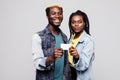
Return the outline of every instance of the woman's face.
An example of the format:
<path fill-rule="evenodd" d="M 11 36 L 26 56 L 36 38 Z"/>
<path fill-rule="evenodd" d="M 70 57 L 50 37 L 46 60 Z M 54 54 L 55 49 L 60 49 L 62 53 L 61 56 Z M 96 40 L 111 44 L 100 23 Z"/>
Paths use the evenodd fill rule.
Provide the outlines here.
<path fill-rule="evenodd" d="M 71 19 L 71 23 L 72 29 L 73 29 L 75 33 L 81 33 L 82 32 L 85 25 L 85 21 L 84 23 L 83 18 L 81 15 L 74 15 Z"/>

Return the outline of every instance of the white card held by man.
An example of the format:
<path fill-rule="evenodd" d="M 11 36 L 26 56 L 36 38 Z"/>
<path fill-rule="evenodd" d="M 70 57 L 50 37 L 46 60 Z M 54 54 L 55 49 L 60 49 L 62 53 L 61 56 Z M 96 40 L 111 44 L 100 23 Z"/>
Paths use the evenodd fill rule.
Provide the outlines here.
<path fill-rule="evenodd" d="M 68 50 L 70 48 L 70 44 L 61 44 L 61 48 L 64 50 Z"/>

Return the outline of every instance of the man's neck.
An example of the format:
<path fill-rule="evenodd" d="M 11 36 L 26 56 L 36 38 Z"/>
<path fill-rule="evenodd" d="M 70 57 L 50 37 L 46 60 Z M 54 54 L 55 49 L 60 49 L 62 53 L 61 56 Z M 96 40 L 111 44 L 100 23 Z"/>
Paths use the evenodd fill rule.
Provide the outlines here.
<path fill-rule="evenodd" d="M 49 24 L 48 27 L 52 33 L 57 35 L 61 32 L 60 31 L 59 27 L 56 26 L 56 27 Z"/>

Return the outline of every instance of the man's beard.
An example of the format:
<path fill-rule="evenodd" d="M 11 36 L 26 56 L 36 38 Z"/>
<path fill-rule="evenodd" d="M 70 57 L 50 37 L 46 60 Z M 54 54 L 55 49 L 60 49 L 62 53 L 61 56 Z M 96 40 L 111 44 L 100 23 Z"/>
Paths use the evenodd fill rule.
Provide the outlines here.
<path fill-rule="evenodd" d="M 60 31 L 59 27 L 60 25 L 61 24 L 57 25 L 52 24 L 54 23 L 49 22 L 50 26 L 51 24 L 52 26 L 56 31 Z"/>

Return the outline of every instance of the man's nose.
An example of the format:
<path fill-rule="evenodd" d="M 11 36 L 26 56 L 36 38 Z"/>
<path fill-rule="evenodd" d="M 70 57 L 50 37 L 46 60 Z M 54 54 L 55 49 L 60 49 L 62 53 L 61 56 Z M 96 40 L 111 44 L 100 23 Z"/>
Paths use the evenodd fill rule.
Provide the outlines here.
<path fill-rule="evenodd" d="M 55 17 L 60 17 L 60 14 L 56 14 Z"/>

